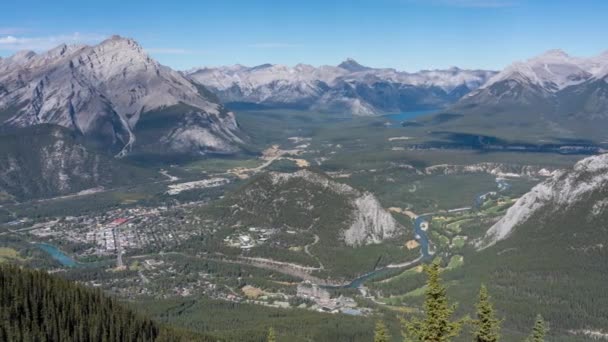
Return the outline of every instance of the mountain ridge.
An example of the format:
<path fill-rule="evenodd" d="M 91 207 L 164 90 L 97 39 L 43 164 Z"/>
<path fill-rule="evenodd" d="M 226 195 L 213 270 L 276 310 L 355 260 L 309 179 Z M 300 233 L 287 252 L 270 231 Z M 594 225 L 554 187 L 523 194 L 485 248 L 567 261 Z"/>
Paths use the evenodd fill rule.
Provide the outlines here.
<path fill-rule="evenodd" d="M 590 157 L 577 162 L 571 170 L 563 170 L 554 173 L 552 177 L 541 183 L 517 200 L 504 216 L 487 231 L 483 240 L 478 243 L 478 247 L 486 248 L 509 237 L 512 232 L 519 226 L 523 224 L 540 211 L 549 208 L 553 211 L 566 211 L 579 202 L 586 199 L 590 193 L 603 190 L 608 183 L 608 153 L 597 156 Z M 592 207 L 592 212 L 598 210 L 597 214 L 604 210 L 605 201 L 598 201 Z"/>
<path fill-rule="evenodd" d="M 549 143 L 560 144 L 576 141 L 584 141 L 589 145 L 596 144 L 602 147 L 608 137 L 602 128 L 608 121 L 608 72 L 608 54 L 604 53 L 598 56 L 586 58 L 573 57 L 560 50 L 550 50 L 545 53 L 522 62 L 515 62 L 497 74 L 477 89 L 465 95 L 459 100 L 441 111 L 436 118 L 449 113 L 450 120 L 445 121 L 423 118 L 419 123 L 433 126 L 432 130 L 491 136 L 510 141 L 520 141 L 541 145 Z"/>
<path fill-rule="evenodd" d="M 425 70 L 415 73 L 403 72 L 388 68 L 372 68 L 364 66 L 349 58 L 337 66 L 324 65 L 317 67 L 305 64 L 299 64 L 293 67 L 276 64 L 265 64 L 261 66 L 247 67 L 242 65 L 196 68 L 183 72 L 193 81 L 211 89 L 226 103 L 234 102 L 259 104 L 274 107 L 294 107 L 332 112 L 345 112 L 355 115 L 375 115 L 387 112 L 396 112 L 417 109 L 437 108 L 453 102 L 465 93 L 482 85 L 495 72 L 480 70 L 463 70 L 456 68 L 444 70 Z"/>

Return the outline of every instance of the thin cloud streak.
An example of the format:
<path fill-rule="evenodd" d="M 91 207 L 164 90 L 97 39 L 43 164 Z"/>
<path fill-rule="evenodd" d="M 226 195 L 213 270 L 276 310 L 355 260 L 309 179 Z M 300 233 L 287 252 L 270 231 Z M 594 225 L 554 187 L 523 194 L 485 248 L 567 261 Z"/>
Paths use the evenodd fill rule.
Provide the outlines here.
<path fill-rule="evenodd" d="M 92 34 L 83 34 L 76 32 L 72 34 L 48 36 L 30 37 L 26 37 L 14 35 L 10 35 L 0 36 L 0 50 L 9 51 L 27 50 L 42 51 L 51 49 L 61 44 L 92 44 L 96 43 L 108 37 L 106 35 Z"/>

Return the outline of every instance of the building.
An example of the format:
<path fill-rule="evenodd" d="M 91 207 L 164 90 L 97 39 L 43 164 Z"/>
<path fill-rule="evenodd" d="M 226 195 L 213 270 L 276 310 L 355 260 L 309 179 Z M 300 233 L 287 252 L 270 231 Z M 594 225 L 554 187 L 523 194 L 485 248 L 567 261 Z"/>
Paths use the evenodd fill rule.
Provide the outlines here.
<path fill-rule="evenodd" d="M 316 284 L 312 284 L 309 280 L 301 283 L 297 287 L 297 296 L 303 298 L 312 300 L 320 304 L 328 304 L 331 300 L 329 291 L 326 290 L 320 287 Z"/>

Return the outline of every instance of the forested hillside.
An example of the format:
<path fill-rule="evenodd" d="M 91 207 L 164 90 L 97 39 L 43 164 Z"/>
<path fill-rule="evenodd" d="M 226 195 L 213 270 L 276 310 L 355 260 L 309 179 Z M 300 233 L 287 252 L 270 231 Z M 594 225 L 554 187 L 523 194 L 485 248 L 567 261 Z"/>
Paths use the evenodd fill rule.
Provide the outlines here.
<path fill-rule="evenodd" d="M 92 290 L 41 271 L 26 270 L 10 265 L 0 265 L 0 341 L 184 341 L 216 341 L 214 339 L 167 330 L 150 320 L 125 307 L 114 299 L 106 296 L 100 290 Z"/>

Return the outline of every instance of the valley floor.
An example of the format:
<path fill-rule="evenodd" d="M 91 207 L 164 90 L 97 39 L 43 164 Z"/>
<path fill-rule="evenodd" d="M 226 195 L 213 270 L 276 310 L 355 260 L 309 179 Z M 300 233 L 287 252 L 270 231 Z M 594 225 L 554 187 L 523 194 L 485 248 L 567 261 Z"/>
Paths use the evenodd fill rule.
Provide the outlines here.
<path fill-rule="evenodd" d="M 238 307 L 244 312 L 261 312 L 258 321 L 242 318 L 254 336 L 264 334 L 253 326 L 267 323 L 274 314 L 291 323 L 304 316 L 299 332 L 322 320 L 315 312 L 332 313 L 343 329 L 361 325 L 341 340 L 363 341 L 370 338 L 372 320 L 382 314 L 399 337 L 396 317 L 418 311 L 424 290 L 421 263 L 440 258 L 452 292 L 460 293 L 464 281 L 455 275 L 477 253 L 473 245 L 516 199 L 554 171 L 569 167 L 583 156 L 550 153 L 482 152 L 471 149 L 420 148 L 430 137 L 417 128 L 400 127 L 388 117 L 352 119 L 317 113 L 290 111 L 250 111 L 237 114 L 243 130 L 249 135 L 252 154 L 202 159 L 176 165 L 152 166 L 163 178 L 146 184 L 91 191 L 58 198 L 20 203 L 7 203 L 0 207 L 0 260 L 45 268 L 135 302 L 162 320 L 196 330 L 234 337 L 224 325 L 211 330 L 196 320 L 213 321 L 213 313 L 237 312 L 226 307 Z M 374 244 L 347 246 L 340 236 L 340 222 L 354 219 L 335 214 L 347 200 L 296 182 L 297 191 L 285 189 L 277 196 L 287 203 L 299 203 L 303 192 L 310 191 L 320 203 L 305 203 L 288 213 L 266 200 L 262 193 L 279 187 L 264 188 L 263 176 L 272 173 L 290 174 L 304 169 L 338 184 L 345 184 L 359 192 L 372 194 L 401 228 L 396 234 Z M 267 208 L 259 216 L 273 217 L 272 223 L 230 211 L 237 207 L 241 213 L 261 203 Z M 330 338 L 315 327 L 307 336 L 321 342 Z M 245 202 L 247 190 L 260 184 L 262 190 L 253 194 L 254 202 Z M 313 213 L 335 220 L 322 224 L 309 215 Z M 517 327 L 507 333 L 507 338 L 519 338 Z M 287 334 L 281 322 L 276 328 Z"/>

